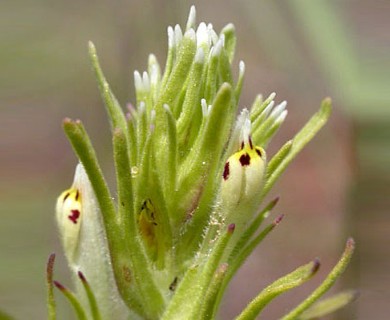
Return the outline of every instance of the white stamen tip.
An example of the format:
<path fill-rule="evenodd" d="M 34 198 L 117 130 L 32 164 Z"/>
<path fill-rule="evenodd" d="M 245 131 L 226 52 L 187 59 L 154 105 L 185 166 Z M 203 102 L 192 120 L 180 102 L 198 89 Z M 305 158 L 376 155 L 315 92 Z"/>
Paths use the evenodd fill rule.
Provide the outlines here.
<path fill-rule="evenodd" d="M 134 71 L 134 79 L 136 90 L 142 90 L 143 86 L 142 79 L 140 73 L 138 71 Z"/>
<path fill-rule="evenodd" d="M 143 83 L 143 89 L 146 91 L 150 91 L 150 81 L 148 73 L 146 71 L 144 72 L 143 73 L 142 79 Z"/>
<path fill-rule="evenodd" d="M 205 99 L 201 99 L 201 104 L 203 117 L 207 117 L 208 113 L 208 107 L 207 103 Z"/>
<path fill-rule="evenodd" d="M 283 112 L 281 112 L 281 113 L 275 121 L 277 123 L 282 123 L 284 121 L 288 114 L 288 110 L 283 110 Z"/>
<path fill-rule="evenodd" d="M 141 115 L 144 111 L 145 113 L 146 107 L 144 100 L 143 102 L 142 100 L 139 104 L 138 109 L 138 110 Z"/>
<path fill-rule="evenodd" d="M 283 101 L 274 108 L 270 116 L 271 117 L 277 118 L 285 109 L 287 105 L 287 102 L 285 101 Z"/>
<path fill-rule="evenodd" d="M 251 132 L 251 122 L 249 117 L 249 113 L 248 109 L 244 108 L 241 113 L 242 121 L 241 139 L 239 140 L 244 141 L 245 144 L 249 143 L 249 139 Z"/>
<path fill-rule="evenodd" d="M 214 45 L 218 42 L 219 38 L 216 32 L 214 31 L 213 26 L 210 22 L 207 26 L 207 31 L 208 29 L 209 36 L 213 45 Z"/>
<path fill-rule="evenodd" d="M 169 48 L 173 48 L 175 44 L 175 37 L 173 28 L 170 25 L 167 29 L 168 37 L 168 44 Z"/>
<path fill-rule="evenodd" d="M 225 36 L 226 35 L 222 34 L 221 33 L 220 40 L 222 42 L 222 46 L 225 47 Z"/>
<path fill-rule="evenodd" d="M 245 70 L 245 63 L 241 60 L 239 63 L 239 74 L 244 74 Z"/>
<path fill-rule="evenodd" d="M 220 39 L 213 48 L 214 48 L 213 53 L 214 56 L 219 56 L 221 52 L 223 45 L 223 41 L 224 40 Z"/>
<path fill-rule="evenodd" d="M 263 115 L 263 114 L 267 117 L 270 113 L 274 105 L 274 101 L 271 101 L 267 106 L 262 112 L 261 114 Z"/>
<path fill-rule="evenodd" d="M 267 99 L 272 100 L 274 100 L 275 96 L 276 98 L 276 93 L 274 92 L 272 92 Z"/>
<path fill-rule="evenodd" d="M 186 30 L 190 30 L 189 29 L 194 27 L 196 23 L 196 9 L 194 5 L 192 5 L 190 9 L 190 10 L 186 26 Z"/>
<path fill-rule="evenodd" d="M 153 124 L 155 120 L 156 114 L 156 113 L 155 109 L 152 109 L 150 113 L 150 122 Z"/>
<path fill-rule="evenodd" d="M 179 45 L 181 42 L 183 37 L 183 33 L 180 26 L 177 24 L 176 23 L 174 30 L 175 37 L 175 41 L 176 45 Z"/>
<path fill-rule="evenodd" d="M 206 24 L 203 22 L 201 23 L 200 23 L 197 29 L 196 34 L 197 41 L 197 45 L 200 46 L 204 45 L 209 46 L 210 42 L 209 34 L 207 28 Z"/>

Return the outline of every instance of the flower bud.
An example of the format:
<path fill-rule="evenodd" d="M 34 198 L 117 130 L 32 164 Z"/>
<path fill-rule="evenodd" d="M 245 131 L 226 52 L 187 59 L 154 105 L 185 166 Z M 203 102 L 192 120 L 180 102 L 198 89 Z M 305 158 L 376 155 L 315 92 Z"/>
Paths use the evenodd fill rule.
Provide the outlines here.
<path fill-rule="evenodd" d="M 237 129 L 239 133 L 241 142 L 240 149 L 228 158 L 225 164 L 222 176 L 221 189 L 221 203 L 221 213 L 224 218 L 225 224 L 235 223 L 238 229 L 242 229 L 251 218 L 259 205 L 261 200 L 261 194 L 264 183 L 265 172 L 266 168 L 266 155 L 264 150 L 260 147 L 253 145 L 250 135 L 251 123 L 246 112 L 240 122 L 240 128 Z"/>
<path fill-rule="evenodd" d="M 63 192 L 57 200 L 56 211 L 56 218 L 61 237 L 62 242 L 67 260 L 74 276 L 78 296 L 86 307 L 89 301 L 85 295 L 84 289 L 77 275 L 80 270 L 88 280 L 99 304 L 99 308 L 104 319 L 127 319 L 128 312 L 116 288 L 105 231 L 103 224 L 101 213 L 95 194 L 86 172 L 83 166 L 80 163 L 76 168 L 75 176 L 71 188 Z"/>
<path fill-rule="evenodd" d="M 249 144 L 243 143 L 241 150 L 240 150 L 229 157 L 225 164 L 223 174 L 223 179 L 221 187 L 221 194 L 224 206 L 230 208 L 234 208 L 250 202 L 255 198 L 259 196 L 263 185 L 266 157 L 265 152 L 262 148 L 252 145 L 252 142 L 249 138 Z"/>
<path fill-rule="evenodd" d="M 75 187 L 71 187 L 71 188 L 63 192 L 60 196 L 57 201 L 56 210 L 56 215 L 57 221 L 66 255 L 69 260 L 74 260 L 76 256 L 77 252 L 80 229 L 82 216 L 81 195 L 79 190 Z"/>

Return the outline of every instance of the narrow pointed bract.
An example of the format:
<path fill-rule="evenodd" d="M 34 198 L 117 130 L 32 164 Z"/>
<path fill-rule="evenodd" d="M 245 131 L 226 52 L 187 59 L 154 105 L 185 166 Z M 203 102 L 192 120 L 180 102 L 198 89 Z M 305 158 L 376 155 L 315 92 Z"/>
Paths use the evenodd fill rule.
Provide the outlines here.
<path fill-rule="evenodd" d="M 56 218 L 60 236 L 76 288 L 74 293 L 58 282 L 53 283 L 69 300 L 80 319 L 108 320 L 113 319 L 182 320 L 215 319 L 223 295 L 230 280 L 259 243 L 278 225 L 284 215 L 278 215 L 263 225 L 275 209 L 278 198 L 264 205 L 264 198 L 291 161 L 314 136 L 328 119 L 330 112 L 330 99 L 324 100 L 320 110 L 299 133 L 285 144 L 267 162 L 267 147 L 287 117 L 286 101 L 278 103 L 273 92 L 264 100 L 262 95 L 257 96 L 251 108 L 241 108 L 238 101 L 244 84 L 245 62 L 239 61 L 237 80 L 232 70 L 237 68 L 233 61 L 236 43 L 235 27 L 230 23 L 218 34 L 211 24 L 202 22 L 197 25 L 195 7 L 191 7 L 185 28 L 178 25 L 168 28 L 168 52 L 163 72 L 155 55 L 149 55 L 147 71 L 134 71 L 134 80 L 136 101 L 127 104 L 126 114 L 122 109 L 103 73 L 93 43 L 89 43 L 90 57 L 111 125 L 116 181 L 116 191 L 111 191 L 105 179 L 92 144 L 81 122 L 65 119 L 63 127 L 79 160 L 73 184 L 58 197 L 56 208 Z M 243 320 L 253 319 L 274 298 L 310 279 L 319 266 L 315 261 L 275 281 L 258 295 L 238 317 Z M 314 302 L 334 281 L 348 262 L 351 254 L 350 250 L 342 259 L 342 264 L 310 302 Z M 51 262 L 48 274 L 49 319 L 54 319 L 55 314 Z M 296 313 L 301 314 L 310 306 L 303 304 Z M 323 304 L 320 309 L 313 309 L 316 315 L 324 310 Z M 326 305 L 327 310 L 334 310 L 336 305 Z"/>

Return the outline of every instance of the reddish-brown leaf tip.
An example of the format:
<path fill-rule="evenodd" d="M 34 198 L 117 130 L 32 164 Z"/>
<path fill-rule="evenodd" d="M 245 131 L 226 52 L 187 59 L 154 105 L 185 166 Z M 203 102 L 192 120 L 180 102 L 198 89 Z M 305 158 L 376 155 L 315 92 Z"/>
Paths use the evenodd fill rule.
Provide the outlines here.
<path fill-rule="evenodd" d="M 78 276 L 82 282 L 86 283 L 87 281 L 84 275 L 81 271 L 78 271 Z"/>
<path fill-rule="evenodd" d="M 233 223 L 229 225 L 228 228 L 227 232 L 231 234 L 234 232 L 236 225 Z"/>
<path fill-rule="evenodd" d="M 320 260 L 319 258 L 315 258 L 313 261 L 312 275 L 313 274 L 314 274 L 319 270 L 320 266 L 321 265 Z"/>
<path fill-rule="evenodd" d="M 355 240 L 351 237 L 349 238 L 348 239 L 346 244 L 346 248 L 352 250 L 355 248 Z"/>
<path fill-rule="evenodd" d="M 284 216 L 284 214 L 279 215 L 273 222 L 273 225 L 276 226 L 283 220 Z"/>
<path fill-rule="evenodd" d="M 67 291 L 67 290 L 62 284 L 57 281 L 53 281 L 53 283 L 59 290 L 65 292 L 63 291 Z"/>
<path fill-rule="evenodd" d="M 271 209 L 275 207 L 275 205 L 279 202 L 280 198 L 280 196 L 278 196 L 274 198 L 270 203 L 270 207 Z"/>
<path fill-rule="evenodd" d="M 49 257 L 47 263 L 47 267 L 46 269 L 48 274 L 52 274 L 54 266 L 55 258 L 56 257 L 55 253 L 51 253 Z"/>

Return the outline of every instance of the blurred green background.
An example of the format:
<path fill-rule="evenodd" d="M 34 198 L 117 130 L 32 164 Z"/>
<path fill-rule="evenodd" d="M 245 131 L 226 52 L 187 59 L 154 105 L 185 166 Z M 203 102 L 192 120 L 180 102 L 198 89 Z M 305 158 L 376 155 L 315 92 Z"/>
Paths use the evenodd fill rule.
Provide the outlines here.
<path fill-rule="evenodd" d="M 57 252 L 55 278 L 70 286 L 65 263 L 57 237 L 53 216 L 56 197 L 71 184 L 76 159 L 61 130 L 61 120 L 67 116 L 82 119 L 93 140 L 108 180 L 113 181 L 110 138 L 105 114 L 87 56 L 87 40 L 94 40 L 105 72 L 122 105 L 134 99 L 132 71 L 146 69 L 147 53 L 154 52 L 163 66 L 165 59 L 167 26 L 179 23 L 184 26 L 191 3 L 197 6 L 198 21 L 212 22 L 217 31 L 230 21 L 236 25 L 238 40 L 236 62 L 244 60 L 247 68 L 241 106 L 249 106 L 257 93 L 277 92 L 277 101 L 287 100 L 290 114 L 284 126 L 271 146 L 270 155 L 296 132 L 318 107 L 323 96 L 332 96 L 334 103 L 334 112 L 330 122 L 297 159 L 275 188 L 274 194 L 282 197 L 275 213 L 286 213 L 285 221 L 258 249 L 235 279 L 223 305 L 220 319 L 231 319 L 268 282 L 318 255 L 323 263 L 322 270 L 313 282 L 271 304 L 263 319 L 276 319 L 304 297 L 335 263 L 348 236 L 354 236 L 359 246 L 352 265 L 338 286 L 359 288 L 360 298 L 345 310 L 328 319 L 388 319 L 390 292 L 390 258 L 389 254 L 390 230 L 389 206 L 390 172 L 390 5 L 389 1 L 337 0 L 242 1 L 116 0 L 52 0 L 18 1 L 1 0 L 0 8 L 0 307 L 18 319 L 45 319 L 45 262 L 51 252 Z M 73 319 L 72 314 L 61 296 L 57 295 L 62 319 Z"/>

